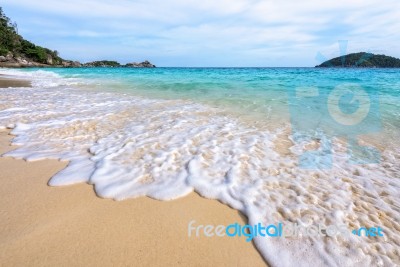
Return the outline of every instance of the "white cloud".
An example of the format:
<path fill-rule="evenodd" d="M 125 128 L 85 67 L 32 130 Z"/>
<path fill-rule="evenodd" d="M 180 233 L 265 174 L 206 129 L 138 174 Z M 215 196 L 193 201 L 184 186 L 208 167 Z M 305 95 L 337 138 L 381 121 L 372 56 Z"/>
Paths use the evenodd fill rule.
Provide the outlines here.
<path fill-rule="evenodd" d="M 317 63 L 313 58 L 318 51 L 331 54 L 338 50 L 336 41 L 340 39 L 349 40 L 349 49 L 380 50 L 395 56 L 400 57 L 398 28 L 400 30 L 400 1 L 396 0 L 305 0 L 301 1 L 277 0 L 222 0 L 218 1 L 178 0 L 141 0 L 137 1 L 119 0 L 78 0 L 60 1 L 2 0 L 7 11 L 21 12 L 17 19 L 22 34 L 26 34 L 43 45 L 58 44 L 56 48 L 66 57 L 87 58 L 87 55 L 78 55 L 79 48 L 90 44 L 93 48 L 89 54 L 93 57 L 102 57 L 122 59 L 140 54 L 147 58 L 154 57 L 161 60 L 160 65 L 170 64 L 175 61 L 185 65 L 218 65 L 225 66 L 229 63 L 239 65 L 244 62 L 249 65 L 263 65 L 273 62 L 298 66 L 304 65 L 311 66 Z"/>

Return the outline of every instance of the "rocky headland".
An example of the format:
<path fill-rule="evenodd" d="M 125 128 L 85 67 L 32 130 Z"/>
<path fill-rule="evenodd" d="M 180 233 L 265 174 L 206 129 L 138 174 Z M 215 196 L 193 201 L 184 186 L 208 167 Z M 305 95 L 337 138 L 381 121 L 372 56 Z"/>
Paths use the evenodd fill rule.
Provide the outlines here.
<path fill-rule="evenodd" d="M 371 53 L 361 52 L 357 53 L 353 53 L 331 59 L 330 59 L 315 67 L 320 68 L 363 68 L 400 68 L 400 59 L 384 55 L 379 55 Z"/>
<path fill-rule="evenodd" d="M 0 6 L 0 67 L 17 68 L 40 67 L 56 67 L 60 68 L 89 67 L 121 67 L 144 68 L 152 68 L 157 67 L 147 60 L 140 63 L 135 62 L 122 65 L 115 61 L 106 60 L 89 62 L 87 63 L 82 63 L 78 61 L 67 60 L 60 57 L 58 51 L 52 50 L 36 45 L 19 35 L 17 29 L 17 25 L 10 20 L 4 13 Z"/>

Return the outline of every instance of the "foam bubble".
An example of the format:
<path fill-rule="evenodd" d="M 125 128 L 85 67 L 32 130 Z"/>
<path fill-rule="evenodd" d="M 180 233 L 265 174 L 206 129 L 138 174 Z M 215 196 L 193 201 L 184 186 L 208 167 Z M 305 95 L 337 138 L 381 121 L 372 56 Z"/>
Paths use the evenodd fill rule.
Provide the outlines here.
<path fill-rule="evenodd" d="M 93 81 L 83 79 L 79 78 L 64 78 L 60 75 L 51 71 L 45 70 L 24 71 L 16 69 L 0 69 L 0 75 L 4 75 L 9 77 L 14 78 L 22 79 L 31 81 L 33 87 L 48 88 L 52 88 L 60 86 L 76 86 L 89 84 L 93 84 Z"/>
<path fill-rule="evenodd" d="M 251 224 L 274 224 L 280 221 L 289 221 L 304 224 L 346 224 L 351 228 L 363 226 L 382 226 L 386 230 L 384 239 L 359 237 L 339 238 L 304 237 L 296 239 L 255 238 L 255 244 L 269 263 L 274 266 L 325 266 L 391 266 L 399 264 L 400 217 L 399 198 L 400 182 L 398 178 L 400 153 L 396 148 L 388 148 L 382 153 L 383 163 L 361 167 L 347 164 L 346 148 L 339 143 L 334 147 L 334 165 L 332 169 L 313 171 L 298 168 L 296 155 L 308 148 L 303 144 L 292 144 L 285 133 L 288 129 L 278 129 L 271 131 L 246 124 L 220 110 L 188 101 L 176 100 L 152 100 L 119 93 L 103 92 L 61 87 L 59 83 L 57 88 L 40 87 L 3 89 L 0 98 L 0 126 L 13 128 L 14 139 L 12 143 L 22 146 L 5 155 L 32 161 L 49 158 L 69 161 L 69 165 L 50 180 L 49 185 L 56 186 L 85 182 L 93 184 L 98 196 L 117 200 L 146 196 L 162 200 L 168 200 L 184 196 L 195 190 L 205 197 L 219 200 L 246 214 Z M 48 73 L 36 72 L 31 76 L 50 81 L 59 77 L 43 77 Z M 283 153 L 283 143 L 291 148 Z"/>

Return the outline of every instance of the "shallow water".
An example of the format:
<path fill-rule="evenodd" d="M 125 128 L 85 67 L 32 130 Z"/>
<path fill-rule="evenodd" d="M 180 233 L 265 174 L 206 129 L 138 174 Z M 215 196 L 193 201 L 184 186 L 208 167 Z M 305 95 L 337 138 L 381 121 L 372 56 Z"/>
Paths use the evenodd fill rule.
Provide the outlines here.
<path fill-rule="evenodd" d="M 217 199 L 246 214 L 250 224 L 275 224 L 279 222 L 295 222 L 302 225 L 345 225 L 350 228 L 383 226 L 385 235 L 381 237 L 350 236 L 281 238 L 255 237 L 255 244 L 267 261 L 274 266 L 391 266 L 400 264 L 400 179 L 400 138 L 400 70 L 380 69 L 242 68 L 168 68 L 144 69 L 103 68 L 81 69 L 0 70 L 1 74 L 22 76 L 33 80 L 33 88 L 19 88 L 1 89 L 0 104 L 0 126 L 13 128 L 14 143 L 22 146 L 6 155 L 31 160 L 54 158 L 71 161 L 69 166 L 51 179 L 49 185 L 63 185 L 81 182 L 93 183 L 98 196 L 120 200 L 142 196 L 165 200 L 181 197 L 195 190 L 205 197 Z M 364 146 L 374 146 L 380 157 L 365 165 L 353 164 L 351 154 L 357 155 L 357 146 L 349 147 L 349 140 L 355 140 Z M 342 110 L 330 112 L 335 99 L 330 97 L 334 89 L 342 86 L 355 90 L 360 87 L 363 93 L 357 97 L 345 95 L 338 100 Z M 310 161 L 318 161 L 323 168 L 309 168 L 298 161 L 308 151 L 316 149 L 320 146 L 325 154 Z M 368 107 L 369 113 L 359 122 L 352 116 L 349 121 L 354 124 L 342 126 L 337 120 L 343 110 L 344 117 L 362 107 Z M 368 150 L 361 150 L 356 159 L 363 158 Z M 332 155 L 331 160 L 326 160 L 325 155 Z"/>

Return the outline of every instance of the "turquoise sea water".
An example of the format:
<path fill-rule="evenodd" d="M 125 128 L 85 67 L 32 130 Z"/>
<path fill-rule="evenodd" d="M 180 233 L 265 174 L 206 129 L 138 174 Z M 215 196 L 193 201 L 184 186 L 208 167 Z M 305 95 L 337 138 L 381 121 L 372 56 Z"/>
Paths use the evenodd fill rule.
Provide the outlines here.
<path fill-rule="evenodd" d="M 268 123 L 275 124 L 282 120 L 286 122 L 290 119 L 290 106 L 297 103 L 290 103 L 289 93 L 299 87 L 316 87 L 323 94 L 329 94 L 336 86 L 344 84 L 355 84 L 361 86 L 366 93 L 374 96 L 379 102 L 379 119 L 383 124 L 382 130 L 395 135 L 400 127 L 400 69 L 351 69 L 293 68 L 158 68 L 154 69 L 110 68 L 66 68 L 61 69 L 47 69 L 67 79 L 80 79 L 92 81 L 91 87 L 101 90 L 124 92 L 155 99 L 183 99 L 224 108 L 238 116 L 248 117 Z M 39 69 L 29 69 L 33 73 Z M 314 101 L 324 101 L 320 97 Z"/>
<path fill-rule="evenodd" d="M 109 89 L 120 90 L 127 90 L 149 96 L 167 98 L 181 98 L 202 101 L 226 101 L 239 106 L 264 105 L 271 103 L 283 101 L 287 90 L 296 87 L 313 85 L 323 90 L 330 89 L 340 83 L 355 83 L 359 84 L 368 91 L 379 91 L 383 98 L 382 104 L 397 102 L 389 100 L 400 98 L 400 69 L 342 69 L 298 68 L 158 68 L 154 69 L 132 68 L 64 68 L 60 69 L 47 69 L 66 78 L 96 79 L 104 85 L 110 84 L 119 85 Z M 34 72 L 40 69 L 30 69 L 26 71 Z M 279 100 L 268 96 L 271 96 L 280 96 Z"/>
<path fill-rule="evenodd" d="M 52 158 L 70 161 L 68 167 L 53 177 L 48 184 L 55 186 L 84 182 L 92 184 L 99 196 L 118 200 L 146 196 L 161 200 L 168 200 L 182 197 L 194 191 L 207 198 L 216 199 L 244 213 L 252 226 L 259 223 L 265 225 L 289 222 L 307 226 L 321 224 L 343 226 L 350 231 L 364 227 L 382 227 L 384 237 L 337 236 L 333 237 L 309 236 L 285 239 L 255 237 L 254 243 L 268 263 L 275 266 L 400 266 L 400 179 L 400 69 L 327 69 L 305 68 L 158 68 L 154 69 L 96 68 L 0 70 L 0 74 L 29 79 L 34 87 L 1 89 L 0 102 L 0 127 L 13 129 L 14 143 L 21 147 L 5 155 L 28 160 Z"/>

